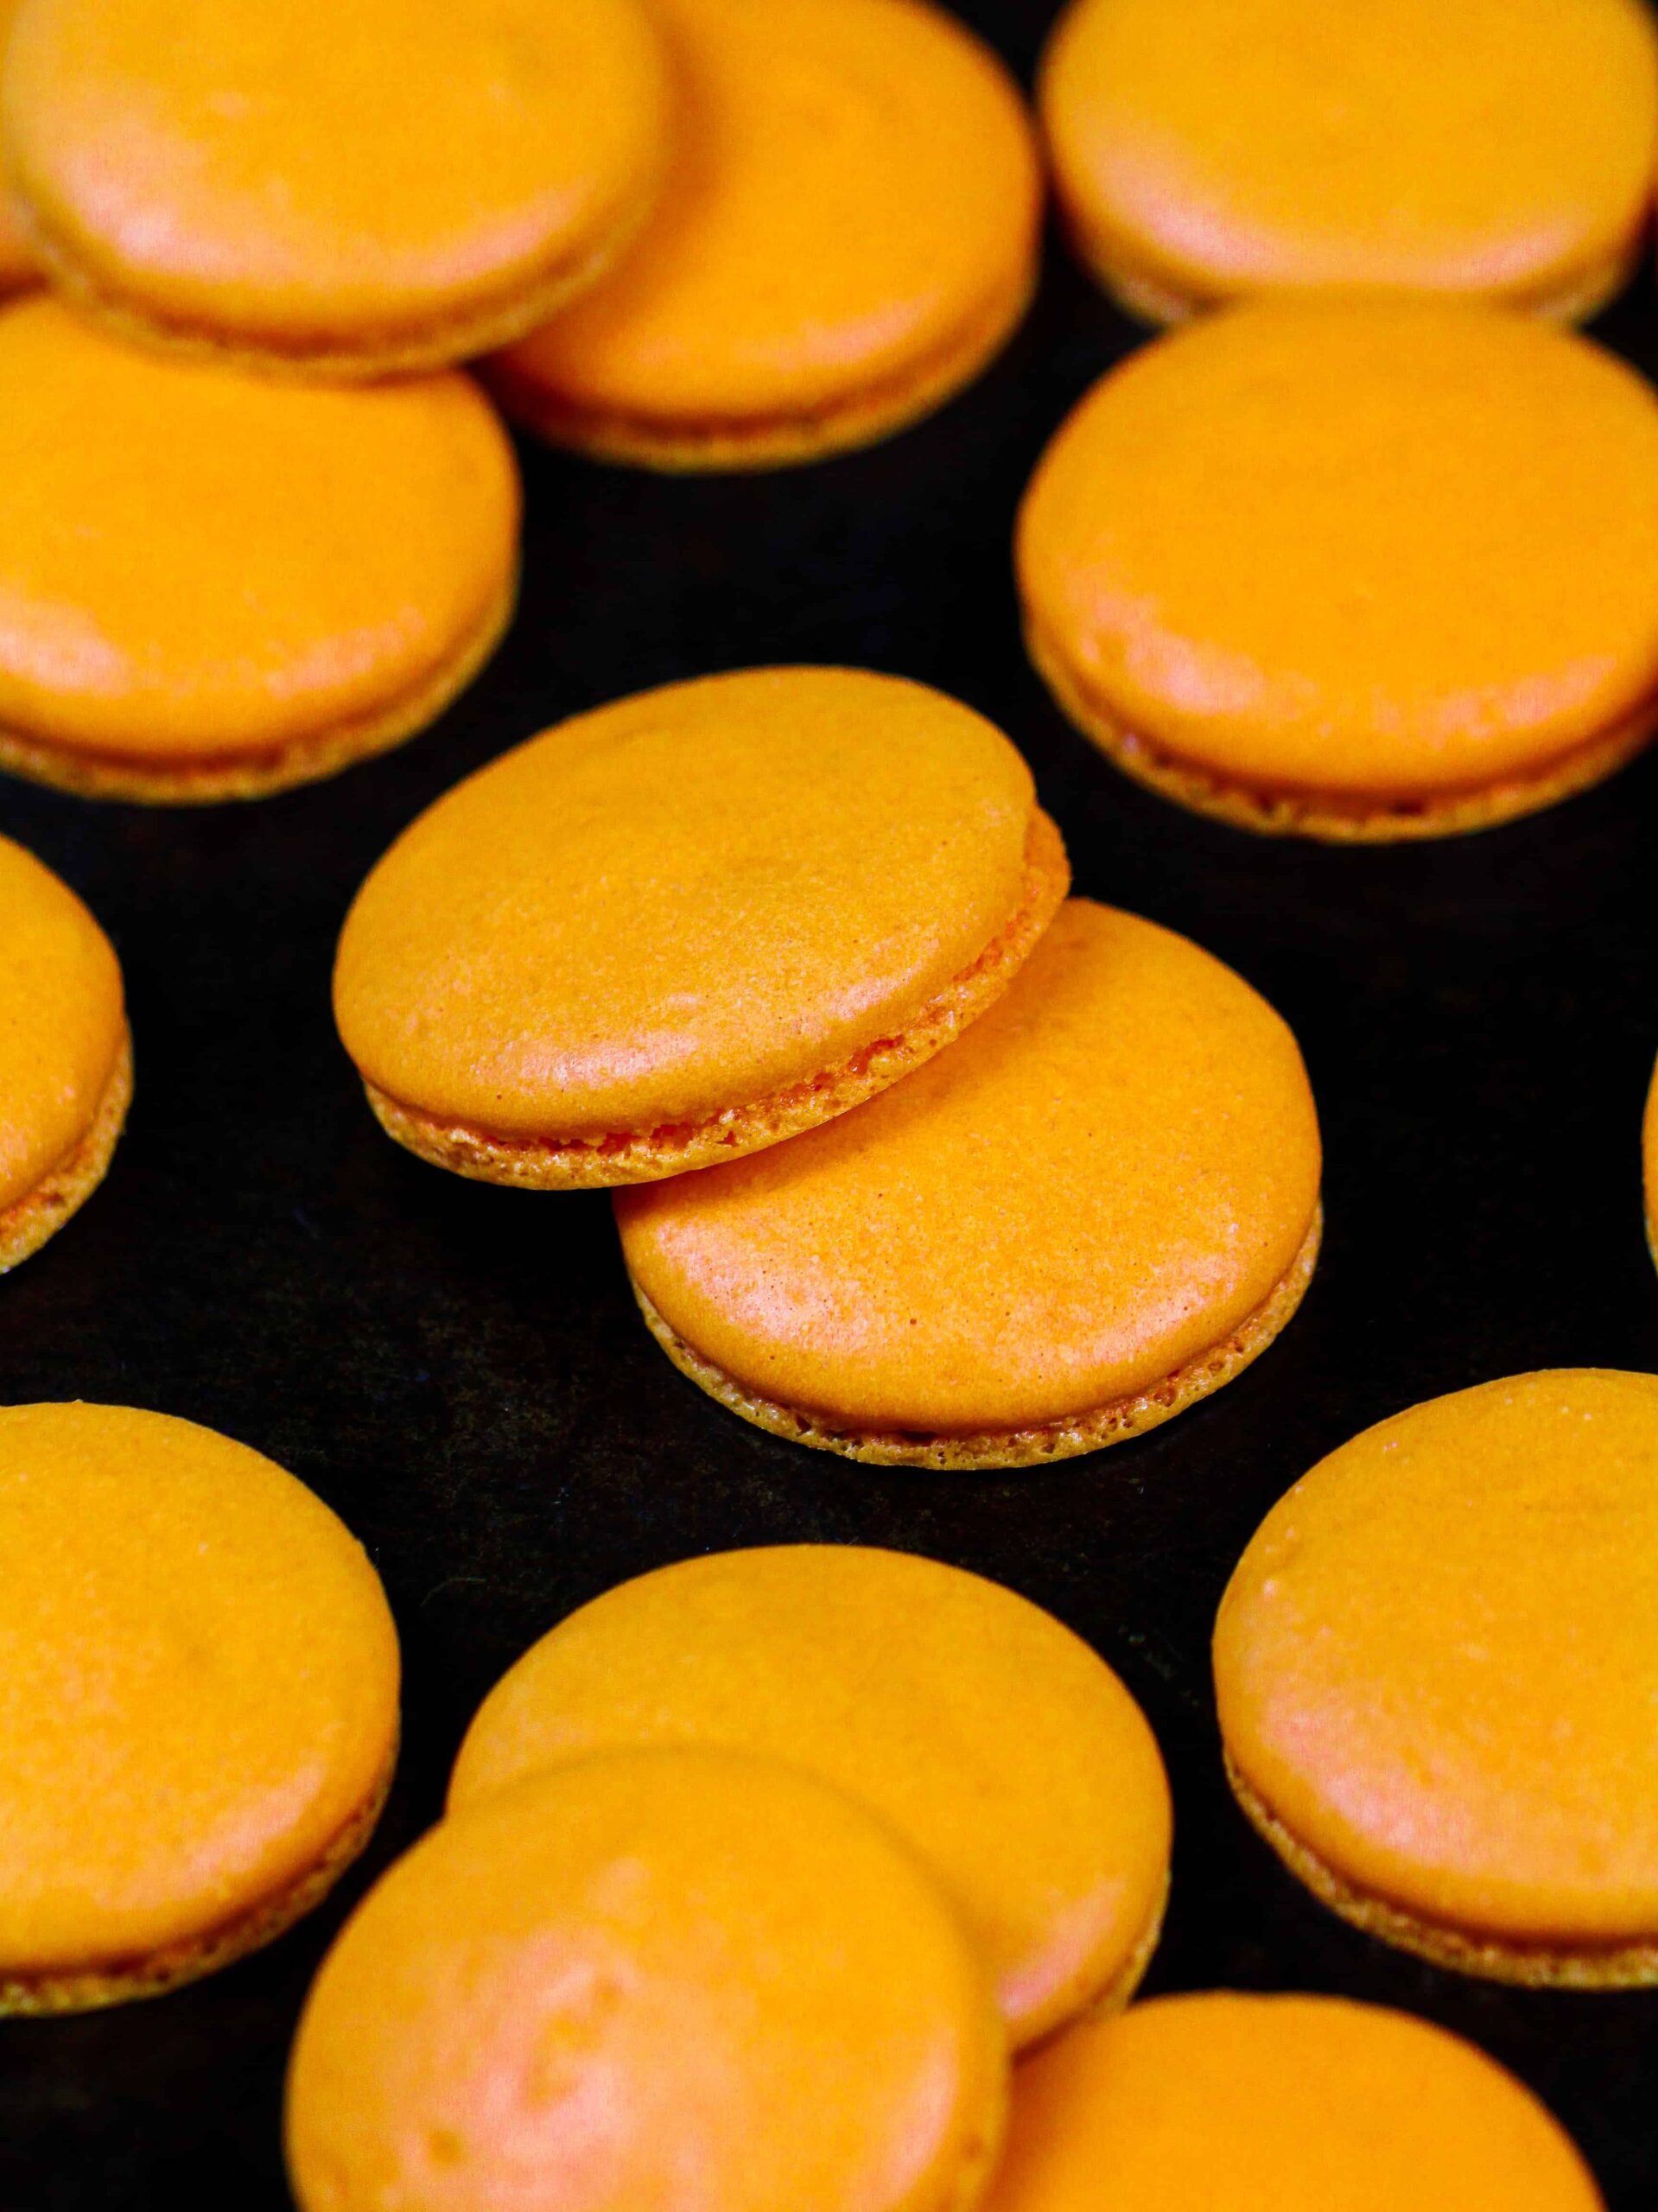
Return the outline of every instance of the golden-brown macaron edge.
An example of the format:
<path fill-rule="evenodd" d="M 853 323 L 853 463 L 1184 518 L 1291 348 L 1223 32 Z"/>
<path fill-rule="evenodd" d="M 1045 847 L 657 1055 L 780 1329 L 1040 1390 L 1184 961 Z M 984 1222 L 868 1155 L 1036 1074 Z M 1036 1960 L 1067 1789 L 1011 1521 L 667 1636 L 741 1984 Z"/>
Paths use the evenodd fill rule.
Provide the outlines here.
<path fill-rule="evenodd" d="M 133 1068 L 130 1029 L 124 1025 L 121 1044 L 92 1122 L 70 1151 L 43 1179 L 0 1212 L 0 1276 L 9 1272 L 47 1243 L 103 1183 L 124 1125 L 133 1091 Z M 3 1986 L 0 1985 L 0 2013 L 5 2011 Z"/>

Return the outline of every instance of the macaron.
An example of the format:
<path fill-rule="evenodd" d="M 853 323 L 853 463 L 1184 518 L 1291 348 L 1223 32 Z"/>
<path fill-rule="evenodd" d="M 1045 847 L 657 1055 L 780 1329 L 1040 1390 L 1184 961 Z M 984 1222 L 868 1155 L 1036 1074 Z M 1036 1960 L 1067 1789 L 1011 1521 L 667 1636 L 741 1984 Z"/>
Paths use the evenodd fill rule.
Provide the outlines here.
<path fill-rule="evenodd" d="M 749 671 L 656 690 L 572 719 L 505 755 L 448 793 L 405 831 L 361 888 L 340 940 L 334 995 L 340 1036 L 384 1128 L 422 1159 L 480 1179 L 541 1188 L 607 1185 L 674 1174 L 774 1144 L 867 1099 L 931 1057 L 1006 989 L 1064 896 L 1070 875 L 1057 830 L 1038 807 L 1029 769 L 1004 735 L 963 705 L 918 684 L 851 670 Z"/>
<path fill-rule="evenodd" d="M 33 280 L 35 271 L 20 223 L 11 210 L 5 186 L 4 147 L 0 144 L 0 297 Z M 4 51 L 18 0 L 0 0 L 0 70 L 3 69 Z"/>
<path fill-rule="evenodd" d="M 1656 1069 L 1648 1092 L 1642 1128 L 1642 1153 L 1646 1230 L 1648 1249 L 1658 1264 L 1658 1069 Z"/>
<path fill-rule="evenodd" d="M 102 1181 L 122 1129 L 132 1091 L 132 1063 L 120 967 L 112 947 L 92 916 L 68 887 L 17 844 L 0 836 L 0 1274 L 47 1243 Z"/>
<path fill-rule="evenodd" d="M 1243 1810 L 1292 1871 L 1330 1907 L 1371 1935 L 1446 1967 L 1502 1981 L 1592 1989 L 1658 1982 L 1658 1377 L 1568 1369 L 1521 1376 L 1439 1398 L 1376 1425 L 1320 1462 L 1267 1516 L 1233 1574 L 1215 1628 L 1214 1672 L 1229 1775 Z"/>
<path fill-rule="evenodd" d="M 1126 913 L 1077 899 L 1064 906 L 1015 984 L 957 1045 L 869 1105 L 772 1154 L 617 1198 L 626 1263 L 647 1325 L 680 1370 L 732 1411 L 779 1436 L 868 1462 L 947 1469 L 1032 1465 L 1090 1451 L 1154 1427 L 1229 1381 L 1262 1351 L 1295 1313 L 1312 1272 L 1320 1239 L 1320 1142 L 1313 1102 L 1296 1041 L 1280 1018 L 1236 975 L 1185 938 Z"/>
<path fill-rule="evenodd" d="M 0 101 L 16 204 L 33 254 L 78 304 L 135 340 L 304 378 L 366 378 L 441 366 L 509 341 L 597 278 L 643 220 L 657 189 L 670 106 L 665 61 L 646 11 L 629 0 L 19 0 Z"/>
<path fill-rule="evenodd" d="M 505 1791 L 438 1826 L 370 1893 L 326 1961 L 303 2012 L 289 2070 L 286 2149 L 301 2212 L 362 2212 L 392 2204 L 479 2212 L 531 2204 L 540 2212 L 964 2212 L 980 2197 L 1002 2132 L 1007 2063 L 1000 2024 L 977 1956 L 926 1873 L 869 1814 L 788 1765 L 705 1751 L 653 1751 L 596 1756 Z"/>
<path fill-rule="evenodd" d="M 1036 283 L 1043 186 L 1033 129 L 1021 97 L 1000 61 L 948 13 L 915 0 L 656 0 L 681 97 L 678 131 L 662 201 L 638 242 L 600 287 L 501 355 L 490 373 L 510 410 L 549 438 L 607 459 L 665 469 L 741 469 L 800 463 L 880 438 L 930 412 L 980 373 L 1021 318 Z"/>
<path fill-rule="evenodd" d="M 361 390 L 302 389 L 121 346 L 42 294 L 0 313 L 0 767 L 87 796 L 168 803 L 251 797 L 324 776 L 399 742 L 433 720 L 487 659 L 511 615 L 516 586 L 519 498 L 515 461 L 500 423 L 473 383 L 453 372 Z"/>
<path fill-rule="evenodd" d="M 462 1745 L 450 1789 L 450 1809 L 461 1811 L 521 1779 L 595 1751 L 633 1745 L 705 1745 L 788 1759 L 877 1812 L 932 1870 L 988 1964 L 1011 2039 L 1026 2045 L 1087 2005 L 1126 2004 L 1150 1959 L 1166 1897 L 1171 1836 L 1170 1795 L 1156 1743 L 1137 1705 L 1110 1668 L 1051 1616 L 994 1583 L 927 1559 L 876 1548 L 807 1543 L 696 1557 L 627 1582 L 579 1609 L 530 1649 L 487 1697 Z"/>
<path fill-rule="evenodd" d="M 1658 398 L 1638 372 L 1586 340 L 1530 320 L 1454 302 L 1350 299 L 1251 303 L 1191 326 L 1133 356 L 1086 396 L 1047 448 L 1019 518 L 1017 562 L 1029 650 L 1068 715 L 1121 769 L 1168 798 L 1249 830 L 1340 841 L 1390 841 L 1475 830 L 1544 806 L 1602 779 L 1650 741 L 1658 707 Z"/>
<path fill-rule="evenodd" d="M 398 1739 L 397 1637 L 376 1573 L 348 1530 L 308 1489 L 264 1456 L 194 1423 L 124 1408 L 73 1403 L 0 1408 L 0 2014 L 79 2011 L 157 1994 L 213 1971 L 271 1940 L 318 1902 L 366 1842 L 386 1795 Z"/>
<path fill-rule="evenodd" d="M 1007 2156 L 986 2202 L 985 2212 L 1160 2212 L 1177 2206 L 1211 2212 L 1602 2212 L 1602 2199 L 1579 2152 L 1551 2114 L 1519 2082 L 1471 2044 L 1403 2012 L 1337 1999 L 1218 1993 L 1159 1999 L 1121 2018 L 1085 2023 L 1028 2060 L 1017 2075 Z"/>
<path fill-rule="evenodd" d="M 1059 199 L 1080 257 L 1131 310 L 1160 322 L 1246 296 L 1334 287 L 1452 293 L 1564 318 L 1587 315 L 1626 283 L 1641 250 L 1658 151 L 1658 36 L 1636 0 L 1070 0 L 1040 67 L 1039 101 Z"/>

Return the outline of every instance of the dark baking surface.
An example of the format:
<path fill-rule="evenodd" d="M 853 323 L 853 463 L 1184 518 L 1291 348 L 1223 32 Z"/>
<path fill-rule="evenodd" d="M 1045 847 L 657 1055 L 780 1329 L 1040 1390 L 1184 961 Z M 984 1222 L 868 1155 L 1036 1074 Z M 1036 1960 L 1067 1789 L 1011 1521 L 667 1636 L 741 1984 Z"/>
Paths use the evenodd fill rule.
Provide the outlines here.
<path fill-rule="evenodd" d="M 198 1419 L 265 1451 L 316 1487 L 372 1548 L 404 1639 L 406 1750 L 388 1815 L 365 1860 L 327 1906 L 264 1955 L 166 1999 L 67 2021 L 0 2024 L 0 2206 L 3 2212 L 175 2212 L 189 2193 L 243 2212 L 286 2206 L 277 2138 L 283 2058 L 307 1983 L 350 1903 L 437 1814 L 448 1768 L 473 1708 L 506 1665 L 566 1611 L 622 1578 L 701 1549 L 803 1538 L 893 1544 L 974 1567 L 1047 1605 L 1098 1647 L 1144 1703 L 1172 1770 L 1178 1830 L 1172 1910 L 1149 1991 L 1222 1986 L 1336 1992 L 1405 2006 L 1473 2037 L 1534 2085 L 1579 2139 L 1617 2212 L 1646 2211 L 1658 2188 L 1658 1996 L 1511 1993 L 1419 1966 L 1349 1929 L 1303 1895 L 1231 1807 L 1219 1764 L 1206 1654 L 1212 1614 L 1231 1566 L 1266 1509 L 1313 1460 L 1364 1426 L 1422 1397 L 1544 1364 L 1658 1367 L 1658 1283 L 1642 1244 L 1637 1134 L 1658 1029 L 1658 753 L 1589 796 L 1496 833 L 1412 849 L 1338 851 L 1252 839 L 1140 794 L 1064 724 L 1021 653 L 1007 554 L 1014 502 L 1043 443 L 1077 396 L 1142 336 L 1089 288 L 1055 243 L 1034 317 L 988 379 L 934 420 L 866 454 L 755 480 L 665 481 L 524 450 L 529 520 L 522 610 L 501 657 L 436 731 L 333 783 L 246 807 L 174 812 L 87 804 L 0 780 L 0 825 L 67 876 L 111 931 L 125 966 L 137 1046 L 137 1102 L 106 1186 L 51 1245 L 0 1285 L 0 1398 L 126 1402 Z M 635 1319 L 603 1195 L 527 1196 L 461 1183 L 407 1158 L 378 1133 L 333 1033 L 327 986 L 334 938 L 353 888 L 397 830 L 461 774 L 558 717 L 646 685 L 716 669 L 791 659 L 868 665 L 933 682 L 987 712 L 1022 746 L 1070 844 L 1077 888 L 1185 931 L 1257 984 L 1295 1026 L 1318 1092 L 1327 1148 L 1328 1242 L 1310 1297 L 1284 1338 L 1241 1381 L 1152 1436 L 1048 1471 L 1001 1478 L 884 1474 L 775 1441 L 716 1408 L 673 1371 Z M 966 10 L 1027 76 L 1048 9 L 984 0 Z M 1599 326 L 1604 338 L 1658 371 L 1658 305 L 1649 277 Z"/>

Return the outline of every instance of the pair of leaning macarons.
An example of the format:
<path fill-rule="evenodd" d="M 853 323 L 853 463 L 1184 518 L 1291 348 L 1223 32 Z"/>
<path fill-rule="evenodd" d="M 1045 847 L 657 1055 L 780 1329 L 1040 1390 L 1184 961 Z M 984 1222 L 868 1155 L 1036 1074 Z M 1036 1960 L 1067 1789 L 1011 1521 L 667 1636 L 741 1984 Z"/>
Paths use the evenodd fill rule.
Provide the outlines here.
<path fill-rule="evenodd" d="M 1320 1139 L 1305 1071 L 1288 1027 L 1242 980 L 1181 937 L 1066 893 L 1069 865 L 1021 756 L 982 717 L 924 686 L 855 671 L 785 668 L 713 677 L 642 695 L 558 726 L 473 776 L 415 822 L 369 876 L 341 933 L 334 986 L 340 1031 L 385 1128 L 421 1157 L 466 1175 L 536 1190 L 614 1185 L 626 1258 L 647 1322 L 676 1363 L 733 1410 L 782 1435 L 872 1461 L 943 1467 L 1025 1465 L 1091 1449 L 1154 1425 L 1231 1377 L 1271 1341 L 1305 1293 L 1319 1244 Z"/>
<path fill-rule="evenodd" d="M 1586 2212 L 1598 2198 L 1572 2146 L 1527 2094 L 1476 2051 L 1400 2015 L 1312 1999 L 1181 1999 L 1124 2013 L 1157 1935 L 1168 1872 L 1169 1798 L 1154 1740 L 1117 1677 L 1059 1623 L 996 1585 L 924 1559 L 858 1548 L 801 1546 L 700 1558 L 644 1576 L 583 1606 L 521 1659 L 485 1702 L 461 1749 L 445 1821 L 370 1894 L 326 1961 L 299 2025 L 287 2092 L 289 2166 L 304 2212 L 354 2212 L 388 2196 L 467 2211 L 519 2196 L 564 2212 L 632 2202 L 756 2212 L 785 2201 L 800 2212 L 1057 2212 L 1182 2202 L 1343 2211 L 1398 2202 Z M 1028 2056 L 1008 2079 L 1007 2045 Z M 1379 2164 L 1376 2101 L 1388 2105 Z"/>

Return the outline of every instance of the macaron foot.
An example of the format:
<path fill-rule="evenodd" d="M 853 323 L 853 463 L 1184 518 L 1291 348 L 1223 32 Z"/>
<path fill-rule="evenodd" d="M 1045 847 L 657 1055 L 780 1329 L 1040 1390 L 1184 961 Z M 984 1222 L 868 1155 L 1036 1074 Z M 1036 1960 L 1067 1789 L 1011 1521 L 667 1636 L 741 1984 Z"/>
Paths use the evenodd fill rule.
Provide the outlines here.
<path fill-rule="evenodd" d="M 1470 834 L 1517 820 L 1589 790 L 1615 774 L 1647 748 L 1658 729 L 1658 700 L 1648 701 L 1630 718 L 1531 774 L 1504 778 L 1477 788 L 1430 794 L 1413 799 L 1367 800 L 1363 795 L 1305 791 L 1261 791 L 1226 779 L 1178 756 L 1126 726 L 1073 672 L 1038 625 L 1029 624 L 1026 632 L 1028 654 L 1067 716 L 1126 776 L 1172 803 L 1259 835 L 1299 837 L 1331 843 L 1395 843 Z"/>
<path fill-rule="evenodd" d="M 68 1154 L 42 1181 L 0 1213 L 0 1275 L 6 1273 L 41 1248 L 90 1197 L 104 1179 L 124 1127 L 134 1089 L 130 1032 L 127 1030 L 92 1123 Z M 0 1985 L 0 2012 L 4 2012 L 3 1985 Z"/>
<path fill-rule="evenodd" d="M 1088 1412 L 1014 1429 L 956 1434 L 844 1430 L 833 1427 L 815 1414 L 760 1397 L 696 1351 L 675 1331 L 636 1281 L 633 1291 L 646 1325 L 677 1369 L 727 1408 L 774 1435 L 868 1464 L 964 1471 L 1034 1466 L 1094 1452 L 1156 1427 L 1228 1383 L 1265 1351 L 1295 1314 L 1312 1280 L 1323 1236 L 1321 1203 L 1291 1268 L 1262 1303 L 1223 1342 L 1187 1362 L 1160 1382 Z"/>
<path fill-rule="evenodd" d="M 162 1995 L 225 1967 L 270 1943 L 317 1906 L 365 1849 L 381 1816 L 396 1770 L 397 1749 L 395 1745 L 372 1789 L 318 1860 L 295 1881 L 213 1930 L 190 1936 L 147 1956 L 73 1971 L 56 1971 L 34 1975 L 0 1972 L 0 2018 L 56 2015 L 92 2011 Z"/>
<path fill-rule="evenodd" d="M 699 1122 L 588 1138 L 517 1138 L 423 1113 L 365 1081 L 369 1104 L 388 1135 L 422 1159 L 471 1179 L 538 1190 L 610 1187 L 657 1180 L 746 1155 L 816 1128 L 889 1087 L 945 1047 L 1007 988 L 1065 898 L 1070 872 L 1059 832 L 1039 809 L 1032 816 L 1021 899 L 1013 917 L 982 953 L 896 1034 L 867 1045 L 843 1064 L 760 1100 L 724 1111 Z"/>
<path fill-rule="evenodd" d="M 1560 1946 L 1512 1941 L 1427 1919 L 1351 1885 L 1298 1839 L 1245 1777 L 1229 1752 L 1223 1758 L 1229 1783 L 1244 1815 L 1297 1879 L 1340 1918 L 1378 1940 L 1452 1972 L 1514 1986 L 1584 1990 L 1612 1990 L 1658 1986 L 1658 1934 L 1642 1941 Z"/>

